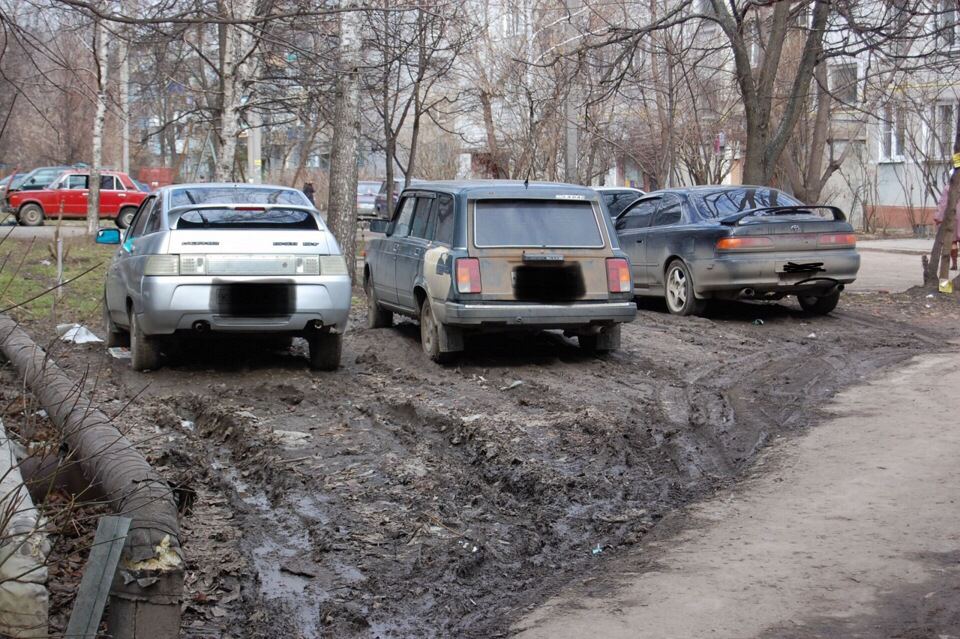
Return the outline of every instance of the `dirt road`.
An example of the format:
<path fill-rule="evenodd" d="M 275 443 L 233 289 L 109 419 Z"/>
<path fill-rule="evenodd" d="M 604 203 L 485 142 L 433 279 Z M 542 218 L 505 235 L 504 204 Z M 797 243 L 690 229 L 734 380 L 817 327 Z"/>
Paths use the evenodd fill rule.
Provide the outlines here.
<path fill-rule="evenodd" d="M 191 345 L 181 362 L 148 374 L 133 373 L 126 362 L 104 357 L 102 347 L 60 347 L 57 362 L 98 387 L 92 393 L 171 481 L 188 483 L 197 490 L 197 503 L 182 523 L 189 560 L 184 636 L 208 639 L 234 637 L 492 637 L 509 635 L 511 625 L 562 587 L 615 568 L 677 508 L 708 497 L 740 476 L 767 445 L 818 422 L 820 405 L 837 391 L 919 354 L 942 348 L 943 328 L 960 322 L 957 304 L 918 295 L 849 296 L 830 317 L 809 317 L 794 302 L 717 304 L 705 318 L 677 318 L 666 313 L 661 302 L 644 302 L 637 320 L 623 329 L 623 350 L 604 358 L 589 357 L 557 332 L 472 339 L 457 366 L 439 367 L 423 359 L 417 324 L 403 320 L 392 329 L 365 330 L 359 300 L 345 341 L 343 367 L 335 373 L 311 373 L 307 367 L 303 342 L 286 351 L 248 340 Z"/>
<path fill-rule="evenodd" d="M 788 637 L 955 637 L 960 635 L 960 565 L 960 472 L 960 425 L 957 418 L 957 393 L 960 388 L 960 358 L 954 354 L 918 357 L 906 367 L 839 394 L 829 404 L 830 419 L 802 437 L 771 448 L 754 466 L 760 474 L 660 524 L 661 532 L 631 552 L 634 562 L 567 591 L 516 625 L 522 639 L 598 637 L 634 639 Z"/>

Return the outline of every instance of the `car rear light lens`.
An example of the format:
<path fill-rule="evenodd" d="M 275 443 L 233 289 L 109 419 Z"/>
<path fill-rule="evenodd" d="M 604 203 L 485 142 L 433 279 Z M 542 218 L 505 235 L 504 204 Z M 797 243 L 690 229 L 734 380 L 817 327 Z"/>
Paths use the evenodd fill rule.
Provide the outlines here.
<path fill-rule="evenodd" d="M 818 246 L 828 248 L 848 248 L 855 247 L 856 243 L 856 234 L 824 234 L 819 236 L 818 241 Z"/>
<path fill-rule="evenodd" d="M 774 247 L 774 243 L 771 238 L 763 236 L 727 237 L 719 240 L 716 245 L 717 251 L 741 251 L 760 250 Z"/>
<path fill-rule="evenodd" d="M 344 258 L 340 255 L 333 255 L 329 256 L 320 256 L 318 260 L 319 268 L 319 273 L 323 275 L 336 275 L 338 276 L 347 275 L 347 266 Z"/>
<path fill-rule="evenodd" d="M 630 293 L 632 285 L 629 266 L 627 260 L 620 258 L 610 258 L 606 260 L 607 265 L 608 287 L 610 293 Z"/>
<path fill-rule="evenodd" d="M 457 289 L 459 293 L 480 293 L 482 290 L 479 264 L 479 260 L 475 258 L 460 258 L 456 260 L 456 267 Z"/>
<path fill-rule="evenodd" d="M 144 275 L 149 276 L 164 276 L 179 275 L 179 255 L 152 255 L 147 258 L 145 265 Z"/>
<path fill-rule="evenodd" d="M 206 259 L 204 255 L 180 255 L 180 274 L 185 275 L 203 275 L 206 271 Z"/>

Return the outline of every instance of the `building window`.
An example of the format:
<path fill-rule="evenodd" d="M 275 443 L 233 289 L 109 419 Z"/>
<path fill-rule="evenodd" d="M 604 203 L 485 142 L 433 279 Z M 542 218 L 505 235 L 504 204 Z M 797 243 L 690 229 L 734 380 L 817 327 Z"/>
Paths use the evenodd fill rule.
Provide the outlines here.
<path fill-rule="evenodd" d="M 884 115 L 880 125 L 881 142 L 880 155 L 882 161 L 903 161 L 903 148 L 905 137 L 905 125 L 903 108 L 891 105 L 887 105 L 884 109 Z"/>
<path fill-rule="evenodd" d="M 935 5 L 936 9 L 935 24 L 938 45 L 942 47 L 953 48 L 960 44 L 960 24 L 958 24 L 958 6 L 956 0 L 938 0 Z"/>
<path fill-rule="evenodd" d="M 858 80 L 858 65 L 854 63 L 835 65 L 831 68 L 830 87 L 831 92 L 834 98 L 844 104 L 854 104 L 859 101 Z"/>
<path fill-rule="evenodd" d="M 957 104 L 943 103 L 931 106 L 929 122 L 929 160 L 941 160 L 952 156 L 957 123 L 956 114 Z"/>

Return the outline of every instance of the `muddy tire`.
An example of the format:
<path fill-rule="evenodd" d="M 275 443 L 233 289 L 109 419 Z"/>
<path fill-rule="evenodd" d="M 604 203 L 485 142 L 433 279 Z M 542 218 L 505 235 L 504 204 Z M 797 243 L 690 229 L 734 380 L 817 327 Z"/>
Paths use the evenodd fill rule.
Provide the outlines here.
<path fill-rule="evenodd" d="M 681 316 L 698 315 L 702 314 L 706 307 L 706 300 L 696 299 L 694 292 L 694 283 L 688 267 L 682 260 L 677 259 L 670 263 L 666 269 L 664 284 L 665 300 L 670 313 Z"/>
<path fill-rule="evenodd" d="M 605 330 L 606 335 L 601 333 L 589 334 L 582 334 L 577 336 L 579 347 L 585 354 L 602 355 L 617 350 L 620 343 L 620 333 L 621 329 L 620 325 L 615 325 L 610 327 Z"/>
<path fill-rule="evenodd" d="M 341 359 L 343 339 L 343 334 L 323 333 L 308 338 L 310 368 L 316 370 L 333 371 L 339 367 Z"/>
<path fill-rule="evenodd" d="M 126 347 L 130 347 L 130 334 L 117 326 L 109 315 L 105 296 L 102 305 L 102 318 L 105 335 L 105 343 L 107 347 L 115 347 L 119 346 Z"/>
<path fill-rule="evenodd" d="M 134 371 L 155 370 L 160 367 L 161 355 L 161 341 L 159 337 L 145 335 L 142 331 L 135 312 L 131 308 L 130 315 L 130 339 L 131 365 Z"/>
<path fill-rule="evenodd" d="M 27 204 L 21 208 L 18 214 L 18 220 L 21 225 L 26 226 L 38 226 L 43 225 L 45 217 L 42 209 L 37 204 Z"/>
<path fill-rule="evenodd" d="M 824 315 L 829 313 L 835 309 L 838 304 L 840 297 L 840 291 L 835 291 L 825 296 L 811 296 L 797 295 L 798 301 L 803 310 L 809 314 Z"/>
<path fill-rule="evenodd" d="M 124 229 L 128 228 L 132 221 L 137 209 L 134 207 L 121 208 L 115 220 L 116 226 L 121 229 Z"/>
<path fill-rule="evenodd" d="M 373 288 L 372 277 L 368 275 L 365 279 L 364 285 L 367 301 L 367 327 L 372 329 L 385 328 L 392 326 L 393 322 L 393 313 L 380 307 Z"/>
<path fill-rule="evenodd" d="M 421 342 L 424 353 L 433 361 L 440 364 L 448 363 L 453 360 L 454 354 L 447 352 L 442 352 L 440 349 L 439 331 L 443 329 L 442 325 L 438 324 L 434 316 L 429 299 L 425 299 L 421 306 L 420 314 Z"/>

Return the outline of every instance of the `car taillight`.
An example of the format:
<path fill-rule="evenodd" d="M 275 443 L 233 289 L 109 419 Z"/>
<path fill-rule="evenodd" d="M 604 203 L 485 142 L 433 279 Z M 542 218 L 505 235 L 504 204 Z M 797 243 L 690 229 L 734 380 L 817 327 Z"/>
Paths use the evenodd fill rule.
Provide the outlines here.
<path fill-rule="evenodd" d="M 823 234 L 818 237 L 818 247 L 833 248 L 850 248 L 856 245 L 856 234 Z"/>
<path fill-rule="evenodd" d="M 330 276 L 335 275 L 340 276 L 348 274 L 346 263 L 343 255 L 328 255 L 319 257 L 319 265 L 317 273 Z M 312 268 L 310 261 L 317 258 L 305 258 L 303 274 L 314 274 L 310 268 Z M 298 268 L 300 266 L 298 261 Z"/>
<path fill-rule="evenodd" d="M 608 258 L 606 261 L 607 266 L 608 286 L 609 293 L 629 293 L 632 285 L 629 266 L 627 260 L 622 258 Z"/>
<path fill-rule="evenodd" d="M 479 264 L 479 260 L 475 258 L 460 258 L 456 260 L 456 268 L 457 290 L 461 293 L 480 293 L 482 290 Z"/>
<path fill-rule="evenodd" d="M 771 238 L 762 236 L 745 236 L 743 237 L 728 237 L 720 239 L 715 246 L 718 251 L 739 251 L 760 250 L 774 247 L 774 243 Z"/>
<path fill-rule="evenodd" d="M 172 276 L 179 275 L 179 255 L 152 255 L 147 258 L 144 269 L 144 276 Z"/>

